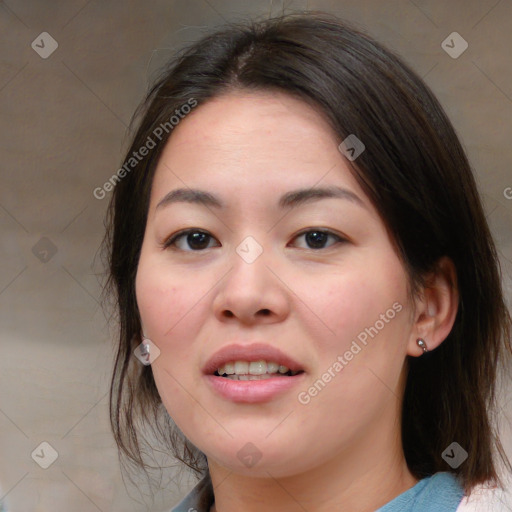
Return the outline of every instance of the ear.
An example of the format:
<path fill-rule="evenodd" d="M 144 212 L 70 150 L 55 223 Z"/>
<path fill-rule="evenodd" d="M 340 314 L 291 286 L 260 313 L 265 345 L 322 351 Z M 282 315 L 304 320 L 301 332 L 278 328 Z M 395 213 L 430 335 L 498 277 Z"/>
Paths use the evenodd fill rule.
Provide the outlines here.
<path fill-rule="evenodd" d="M 438 261 L 436 270 L 427 276 L 425 287 L 420 297 L 415 300 L 415 313 L 407 353 L 412 356 L 419 356 L 423 354 L 423 349 L 416 344 L 419 337 L 424 340 L 429 351 L 434 350 L 443 342 L 450 332 L 454 324 L 458 308 L 459 296 L 455 266 L 450 258 L 444 256 Z"/>

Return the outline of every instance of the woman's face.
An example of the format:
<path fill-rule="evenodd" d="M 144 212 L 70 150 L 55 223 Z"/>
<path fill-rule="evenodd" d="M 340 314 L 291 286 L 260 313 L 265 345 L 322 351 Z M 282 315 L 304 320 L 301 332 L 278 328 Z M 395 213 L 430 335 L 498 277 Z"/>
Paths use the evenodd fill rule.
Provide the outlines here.
<path fill-rule="evenodd" d="M 289 476 L 353 454 L 352 459 L 377 457 L 382 443 L 390 447 L 397 431 L 402 367 L 413 337 L 404 268 L 395 253 L 381 219 L 349 171 L 337 139 L 319 113 L 305 103 L 284 94 L 254 93 L 231 93 L 196 108 L 175 127 L 156 169 L 136 282 L 137 300 L 146 336 L 161 350 L 151 367 L 163 404 L 182 432 L 211 460 L 237 472 L 263 476 Z M 215 201 L 193 201 L 190 195 L 192 188 L 214 196 Z M 273 373 L 286 363 L 300 372 L 294 376 Z M 257 380 L 245 380 L 247 373 L 271 373 Z M 218 366 L 232 377 L 214 375 Z M 173 241 L 171 237 L 184 230 L 192 230 Z M 184 194 L 169 196 L 176 189 L 184 189 Z M 329 188 L 338 194 L 318 192 Z"/>

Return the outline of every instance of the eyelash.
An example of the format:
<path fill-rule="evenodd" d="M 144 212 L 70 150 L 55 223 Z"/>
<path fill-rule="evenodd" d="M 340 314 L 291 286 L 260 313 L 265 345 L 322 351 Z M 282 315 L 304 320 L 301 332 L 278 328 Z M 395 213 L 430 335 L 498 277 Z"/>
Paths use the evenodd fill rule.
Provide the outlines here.
<path fill-rule="evenodd" d="M 164 241 L 161 245 L 162 249 L 182 250 L 184 252 L 200 252 L 213 247 L 207 247 L 203 249 L 199 249 L 183 250 L 173 245 L 180 239 L 192 233 L 200 233 L 209 236 L 210 238 L 214 238 L 211 234 L 203 230 L 194 228 L 190 228 L 181 231 L 173 235 Z M 293 237 L 295 239 L 308 233 L 314 232 L 328 235 L 333 237 L 336 239 L 336 243 L 340 243 L 347 242 L 347 240 L 331 230 L 318 228 L 309 228 L 300 232 Z M 309 250 L 317 251 L 329 248 L 336 244 L 329 245 L 331 246 L 319 248 L 305 248 Z"/>

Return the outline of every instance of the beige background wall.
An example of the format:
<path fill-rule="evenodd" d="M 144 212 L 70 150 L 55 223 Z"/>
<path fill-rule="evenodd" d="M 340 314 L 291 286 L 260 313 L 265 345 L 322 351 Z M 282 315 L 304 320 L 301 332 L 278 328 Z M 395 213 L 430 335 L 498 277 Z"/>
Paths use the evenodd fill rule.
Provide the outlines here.
<path fill-rule="evenodd" d="M 442 102 L 460 135 L 476 171 L 491 227 L 498 241 L 509 302 L 512 295 L 512 188 L 512 90 L 512 2 L 506 0 L 297 1 L 293 2 L 206 0 L 170 1 L 71 0 L 61 1 L 8 0 L 0 2 L 0 483 L 11 511 L 129 511 L 149 510 L 131 485 L 128 494 L 120 477 L 116 451 L 107 422 L 107 388 L 112 355 L 111 339 L 99 303 L 101 266 L 96 254 L 103 232 L 103 217 L 108 199 L 96 199 L 92 192 L 117 171 L 126 142 L 125 133 L 131 114 L 147 88 L 148 78 L 180 46 L 199 37 L 206 28 L 247 16 L 266 16 L 295 8 L 326 9 L 356 23 L 396 51 L 423 76 Z M 151 510 L 166 510 L 184 494 L 192 482 L 164 480 Z M 58 459 L 46 471 L 35 463 L 30 454 L 45 440 L 58 452 Z M 458 58 L 451 58 L 440 45 L 455 30 L 470 44 Z M 503 397 L 503 444 L 512 457 L 511 394 Z M 59 44 L 54 53 L 44 60 L 30 45 L 45 31 Z M 45 50 L 51 49 L 49 36 L 45 37 Z"/>

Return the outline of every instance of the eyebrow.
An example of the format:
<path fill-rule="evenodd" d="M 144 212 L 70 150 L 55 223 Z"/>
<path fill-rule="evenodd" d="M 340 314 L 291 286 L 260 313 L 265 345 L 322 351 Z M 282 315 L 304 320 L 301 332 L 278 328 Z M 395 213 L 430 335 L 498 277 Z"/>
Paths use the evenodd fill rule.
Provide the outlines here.
<path fill-rule="evenodd" d="M 299 189 L 288 192 L 281 196 L 278 202 L 278 206 L 282 209 L 289 208 L 302 204 L 308 203 L 322 199 L 331 198 L 335 198 L 347 200 L 364 208 L 367 208 L 363 201 L 353 192 L 347 189 L 336 186 L 327 186 L 329 187 Z M 162 208 L 178 202 L 182 202 L 196 204 L 201 204 L 220 209 L 225 208 L 225 203 L 218 197 L 206 191 L 188 188 L 179 188 L 172 191 L 165 195 L 161 201 L 157 204 L 156 209 Z"/>

